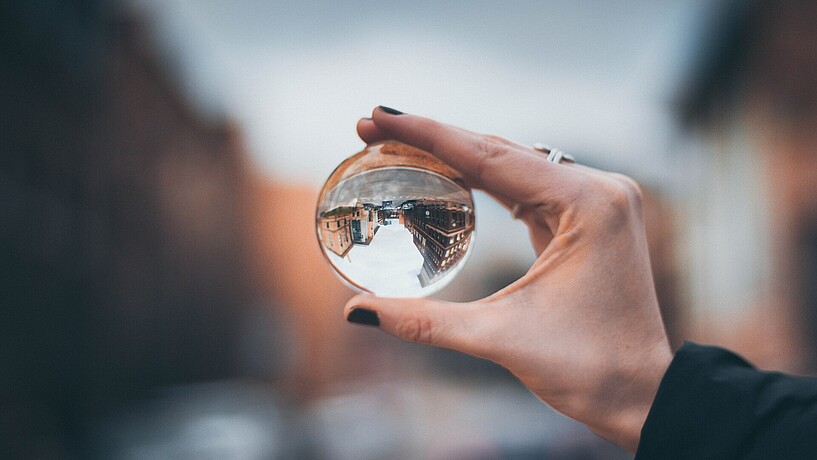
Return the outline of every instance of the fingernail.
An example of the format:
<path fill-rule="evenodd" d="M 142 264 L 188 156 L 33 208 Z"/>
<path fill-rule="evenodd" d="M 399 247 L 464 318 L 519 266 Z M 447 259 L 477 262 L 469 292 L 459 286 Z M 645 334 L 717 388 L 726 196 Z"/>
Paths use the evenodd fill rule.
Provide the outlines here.
<path fill-rule="evenodd" d="M 364 117 L 364 118 L 361 119 L 363 120 L 372 121 L 372 118 L 368 117 Z"/>
<path fill-rule="evenodd" d="M 402 112 L 397 110 L 389 107 L 383 106 L 382 105 L 378 107 L 385 112 L 392 115 L 401 115 L 404 113 Z"/>
<path fill-rule="evenodd" d="M 361 308 L 356 308 L 351 311 L 347 317 L 347 321 L 354 323 L 365 325 L 374 326 L 379 326 L 380 324 L 379 318 L 376 312 L 367 309 Z"/>

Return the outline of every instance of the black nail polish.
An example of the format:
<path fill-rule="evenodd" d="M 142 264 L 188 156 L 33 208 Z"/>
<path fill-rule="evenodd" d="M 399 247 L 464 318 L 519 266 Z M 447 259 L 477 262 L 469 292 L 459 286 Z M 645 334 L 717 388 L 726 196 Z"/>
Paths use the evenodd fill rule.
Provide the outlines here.
<path fill-rule="evenodd" d="M 354 308 L 347 317 L 347 321 L 354 323 L 365 325 L 374 326 L 379 326 L 380 324 L 379 318 L 376 312 L 367 309 L 361 308 Z"/>
<path fill-rule="evenodd" d="M 402 112 L 397 110 L 389 107 L 383 106 L 382 105 L 378 107 L 385 112 L 392 115 L 401 115 L 404 113 Z"/>

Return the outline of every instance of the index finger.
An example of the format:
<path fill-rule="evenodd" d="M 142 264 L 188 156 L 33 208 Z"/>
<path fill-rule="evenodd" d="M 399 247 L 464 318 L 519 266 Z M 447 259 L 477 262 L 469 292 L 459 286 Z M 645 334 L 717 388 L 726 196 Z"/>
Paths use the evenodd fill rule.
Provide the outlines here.
<path fill-rule="evenodd" d="M 540 203 L 545 198 L 550 202 L 559 201 L 570 182 L 568 168 L 549 162 L 529 149 L 497 137 L 483 135 L 421 117 L 407 114 L 394 115 L 379 108 L 373 112 L 372 121 L 362 121 L 357 125 L 363 141 L 372 142 L 385 139 L 393 139 L 432 153 L 446 163 L 466 175 L 472 184 L 489 192 L 502 195 L 523 204 Z"/>

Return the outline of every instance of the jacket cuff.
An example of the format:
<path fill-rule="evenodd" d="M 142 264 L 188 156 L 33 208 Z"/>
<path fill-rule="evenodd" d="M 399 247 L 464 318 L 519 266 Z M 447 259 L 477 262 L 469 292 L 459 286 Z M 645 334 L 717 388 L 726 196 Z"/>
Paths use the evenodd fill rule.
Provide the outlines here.
<path fill-rule="evenodd" d="M 743 437 L 741 431 L 746 425 L 744 417 L 752 417 L 744 412 L 752 405 L 746 403 L 746 393 L 742 388 L 757 372 L 751 365 L 737 355 L 721 348 L 686 342 L 676 353 L 661 383 L 642 430 L 636 460 L 663 458 L 684 459 L 729 458 L 740 450 Z"/>

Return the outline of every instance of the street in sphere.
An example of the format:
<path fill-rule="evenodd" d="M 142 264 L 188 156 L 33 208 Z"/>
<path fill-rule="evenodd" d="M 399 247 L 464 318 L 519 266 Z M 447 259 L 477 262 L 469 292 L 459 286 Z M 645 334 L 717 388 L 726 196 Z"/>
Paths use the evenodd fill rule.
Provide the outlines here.
<path fill-rule="evenodd" d="M 462 268 L 473 244 L 475 217 L 473 197 L 461 175 L 428 153 L 395 141 L 388 141 L 372 145 L 342 162 L 328 178 L 319 195 L 316 212 L 316 228 L 319 245 L 327 261 L 341 279 L 356 290 L 391 297 L 417 297 L 430 295 L 446 286 Z"/>

